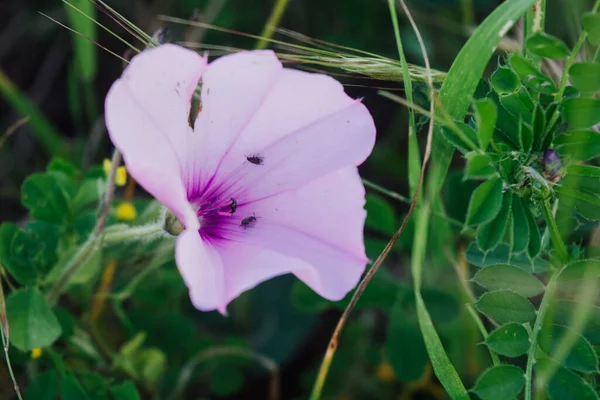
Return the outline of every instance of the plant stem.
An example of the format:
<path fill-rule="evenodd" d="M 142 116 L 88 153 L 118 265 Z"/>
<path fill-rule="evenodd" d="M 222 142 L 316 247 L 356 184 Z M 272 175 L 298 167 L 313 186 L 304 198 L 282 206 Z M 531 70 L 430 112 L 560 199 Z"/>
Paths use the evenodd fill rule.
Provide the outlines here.
<path fill-rule="evenodd" d="M 555 292 L 557 278 L 559 274 L 555 273 L 550 279 L 548 283 L 537 313 L 537 315 L 530 339 L 531 343 L 527 359 L 525 378 L 526 379 L 525 386 L 525 400 L 531 400 L 532 396 L 532 378 L 533 366 L 535 362 L 535 355 L 537 348 L 537 339 L 543 323 L 548 304 Z"/>
<path fill-rule="evenodd" d="M 288 4 L 288 0 L 277 0 L 264 26 L 260 36 L 261 36 L 256 46 L 256 49 L 265 49 L 268 45 L 268 44 L 286 9 Z"/>
<path fill-rule="evenodd" d="M 489 334 L 482 321 L 476 311 L 474 310 L 472 305 L 468 304 L 466 307 L 468 312 L 477 326 L 485 342 Z M 502 364 L 500 360 L 494 351 L 492 351 L 488 346 L 488 350 L 491 358 L 494 365 L 497 366 Z"/>
<path fill-rule="evenodd" d="M 547 224 L 547 228 L 549 232 L 556 252 L 560 260 L 564 265 L 568 260 L 568 253 L 564 242 L 560 233 L 552 212 L 552 208 L 548 199 L 545 199 L 542 204 L 542 211 Z"/>

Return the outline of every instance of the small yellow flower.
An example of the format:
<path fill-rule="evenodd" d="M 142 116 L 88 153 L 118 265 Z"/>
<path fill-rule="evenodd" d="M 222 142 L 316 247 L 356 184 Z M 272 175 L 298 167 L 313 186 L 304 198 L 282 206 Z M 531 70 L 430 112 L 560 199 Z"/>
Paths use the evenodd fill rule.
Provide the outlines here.
<path fill-rule="evenodd" d="M 121 204 L 117 206 L 115 211 L 118 219 L 124 221 L 130 221 L 136 218 L 137 214 L 137 212 L 134 206 L 131 202 L 122 202 Z"/>
<path fill-rule="evenodd" d="M 115 178 L 115 184 L 118 186 L 123 186 L 126 184 L 127 180 L 127 173 L 126 168 L 125 166 L 121 166 L 117 168 Z M 103 168 L 106 176 L 109 176 L 111 172 L 112 166 L 111 161 L 107 159 L 104 159 L 103 164 Z"/>
<path fill-rule="evenodd" d="M 393 370 L 390 364 L 389 363 L 384 361 L 377 367 L 376 372 L 376 376 L 378 380 L 382 382 L 387 383 L 394 381 L 395 377 Z"/>
<path fill-rule="evenodd" d="M 36 359 L 40 357 L 42 355 L 43 351 L 41 348 L 33 348 L 31 352 L 31 357 L 32 359 Z"/>

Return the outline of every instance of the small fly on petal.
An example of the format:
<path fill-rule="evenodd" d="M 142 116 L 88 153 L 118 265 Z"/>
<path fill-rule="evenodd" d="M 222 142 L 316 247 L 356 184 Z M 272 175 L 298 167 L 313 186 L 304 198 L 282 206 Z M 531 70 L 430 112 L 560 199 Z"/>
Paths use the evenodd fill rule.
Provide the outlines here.
<path fill-rule="evenodd" d="M 241 221 L 241 226 L 245 229 L 252 227 L 256 224 L 257 218 L 257 217 L 253 215 L 254 216 L 249 216 L 245 218 Z"/>
<path fill-rule="evenodd" d="M 258 155 L 252 155 L 250 156 L 246 156 L 247 161 L 255 165 L 263 165 L 264 157 L 262 157 Z"/>

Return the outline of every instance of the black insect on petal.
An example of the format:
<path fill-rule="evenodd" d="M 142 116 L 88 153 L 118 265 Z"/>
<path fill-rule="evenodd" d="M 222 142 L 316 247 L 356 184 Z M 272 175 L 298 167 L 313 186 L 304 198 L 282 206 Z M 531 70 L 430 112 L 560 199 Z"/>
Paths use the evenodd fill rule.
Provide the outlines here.
<path fill-rule="evenodd" d="M 255 165 L 263 165 L 264 158 L 258 155 L 252 155 L 250 156 L 246 156 L 247 161 Z"/>
<path fill-rule="evenodd" d="M 245 218 L 241 221 L 241 226 L 245 229 L 249 228 L 254 226 L 257 220 L 257 217 L 253 215 L 254 216 L 249 216 Z"/>
<path fill-rule="evenodd" d="M 230 209 L 230 214 L 234 214 L 237 209 L 237 202 L 235 198 L 231 198 L 231 203 L 229 207 Z"/>

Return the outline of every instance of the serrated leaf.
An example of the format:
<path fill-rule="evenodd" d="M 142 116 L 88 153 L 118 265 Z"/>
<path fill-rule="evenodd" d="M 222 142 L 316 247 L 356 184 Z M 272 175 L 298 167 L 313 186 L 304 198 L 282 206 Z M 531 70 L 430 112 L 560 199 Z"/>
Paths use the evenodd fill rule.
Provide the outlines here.
<path fill-rule="evenodd" d="M 562 114 L 565 121 L 568 125 L 568 129 L 571 130 L 585 129 L 600 123 L 600 99 L 588 98 L 576 97 L 578 98 L 569 98 L 562 102 Z"/>
<path fill-rule="evenodd" d="M 583 379 L 577 374 L 563 367 L 559 367 L 554 375 L 547 384 L 547 392 L 551 400 L 597 400 L 598 397 L 593 388 Z M 541 369 L 548 368 L 549 360 L 539 360 L 535 367 Z"/>
<path fill-rule="evenodd" d="M 591 344 L 581 335 L 575 333 L 576 339 L 567 356 L 561 364 L 567 368 L 583 372 L 595 372 L 598 368 L 598 358 Z M 553 325 L 539 333 L 538 343 L 543 351 L 553 357 L 554 353 L 560 342 L 564 339 L 567 334 L 573 334 L 570 329 L 559 325 Z"/>
<path fill-rule="evenodd" d="M 502 95 L 499 96 L 499 100 L 504 109 L 510 113 L 516 120 L 525 122 L 529 124 L 531 123 L 533 118 L 534 104 L 526 89 L 522 88 L 518 92 Z"/>
<path fill-rule="evenodd" d="M 22 186 L 22 202 L 25 207 L 28 208 L 32 217 L 38 220 L 48 222 L 63 223 L 67 218 L 69 211 L 68 195 L 56 176 L 52 174 L 32 174 L 24 182 Z"/>
<path fill-rule="evenodd" d="M 506 264 L 499 264 L 486 267 L 478 271 L 472 279 L 481 286 L 491 291 L 503 289 L 510 290 L 525 297 L 532 297 L 536 296 L 544 291 L 545 286 L 539 279 L 517 267 Z"/>
<path fill-rule="evenodd" d="M 500 355 L 508 357 L 518 357 L 528 352 L 530 345 L 529 335 L 526 329 L 521 324 L 515 323 L 510 323 L 501 326 L 489 334 L 486 340 L 486 344 L 491 350 Z"/>
<path fill-rule="evenodd" d="M 569 79 L 572 85 L 581 92 L 588 93 L 592 93 L 600 91 L 600 63 L 596 62 L 587 62 L 585 63 L 575 63 L 569 70 Z"/>
<path fill-rule="evenodd" d="M 561 40 L 544 32 L 537 32 L 528 38 L 525 45 L 527 50 L 538 56 L 553 59 L 560 59 L 566 57 L 570 52 L 565 43 Z"/>
<path fill-rule="evenodd" d="M 541 237 L 537 223 L 530 208 L 527 204 L 523 204 L 523 209 L 525 213 L 528 224 L 528 227 L 530 234 L 527 253 L 531 259 L 538 255 L 541 249 Z"/>
<path fill-rule="evenodd" d="M 509 63 L 514 72 L 518 75 L 523 85 L 535 92 L 539 92 L 544 94 L 553 95 L 557 90 L 557 89 L 552 80 L 547 76 L 543 74 L 527 59 L 522 55 L 518 53 L 512 53 L 509 59 Z"/>
<path fill-rule="evenodd" d="M 582 20 L 582 24 L 584 29 L 588 34 L 587 38 L 590 43 L 595 46 L 600 45 L 600 14 L 593 12 L 588 12 L 583 15 Z"/>
<path fill-rule="evenodd" d="M 595 131 L 577 131 L 563 134 L 561 134 L 555 137 L 554 142 L 557 151 L 561 158 L 569 158 L 578 161 L 578 160 L 585 161 L 593 159 L 600 156 L 600 133 Z"/>
<path fill-rule="evenodd" d="M 512 322 L 523 323 L 532 321 L 536 315 L 536 311 L 533 305 L 524 297 L 510 290 L 497 290 L 499 291 L 490 292 L 483 294 L 475 304 L 476 308 L 481 312 L 501 324 Z"/>
<path fill-rule="evenodd" d="M 61 333 L 61 327 L 55 315 L 46 301 L 42 293 L 36 288 L 29 288 L 25 289 L 20 289 L 11 293 L 6 300 L 6 307 L 10 330 L 10 343 L 22 351 L 29 351 L 35 348 L 42 348 L 51 345 L 54 341 L 58 339 Z"/>
<path fill-rule="evenodd" d="M 493 166 L 491 160 L 486 154 L 473 154 L 468 156 L 467 161 L 465 172 L 465 178 L 476 179 L 483 179 L 492 177 L 498 174 L 496 170 Z"/>
<path fill-rule="evenodd" d="M 491 84 L 495 91 L 499 94 L 503 94 L 512 93 L 516 91 L 520 87 L 520 83 L 519 78 L 511 69 L 504 67 L 500 66 L 494 72 L 491 77 Z"/>
<path fill-rule="evenodd" d="M 478 379 L 472 391 L 478 395 L 483 400 L 502 400 L 511 399 L 515 397 L 522 391 L 525 384 L 525 376 L 522 370 L 518 367 L 510 365 L 502 365 L 487 369 Z"/>
<path fill-rule="evenodd" d="M 484 224 L 480 225 L 477 231 L 477 242 L 479 247 L 484 251 L 489 251 L 497 246 L 504 235 L 508 222 L 511 211 L 511 205 L 512 201 L 510 193 L 505 193 L 502 197 L 502 205 L 500 210 L 496 216 L 490 221 Z"/>
<path fill-rule="evenodd" d="M 529 223 L 525 211 L 525 206 L 522 199 L 515 195 L 512 195 L 512 213 L 513 223 L 512 228 L 513 230 L 512 253 L 519 253 L 524 251 L 528 248 L 530 237 Z"/>
<path fill-rule="evenodd" d="M 475 189 L 469 203 L 466 221 L 468 225 L 477 225 L 489 221 L 495 217 L 501 209 L 502 203 L 502 181 L 499 179 L 492 179 L 481 184 Z"/>
<path fill-rule="evenodd" d="M 365 208 L 367 212 L 367 217 L 365 223 L 366 227 L 375 231 L 388 235 L 392 235 L 396 229 L 396 218 L 394 209 L 387 200 L 378 195 L 368 194 L 366 197 L 366 201 Z"/>
<path fill-rule="evenodd" d="M 583 191 L 578 190 L 568 186 L 559 186 L 554 190 L 562 197 L 567 198 L 582 217 L 592 220 L 600 220 L 600 197 Z"/>
<path fill-rule="evenodd" d="M 475 107 L 477 115 L 476 121 L 477 123 L 477 127 L 478 139 L 481 149 L 485 151 L 493 136 L 497 119 L 497 111 L 495 103 L 490 99 L 486 98 L 486 99 L 475 102 Z"/>

